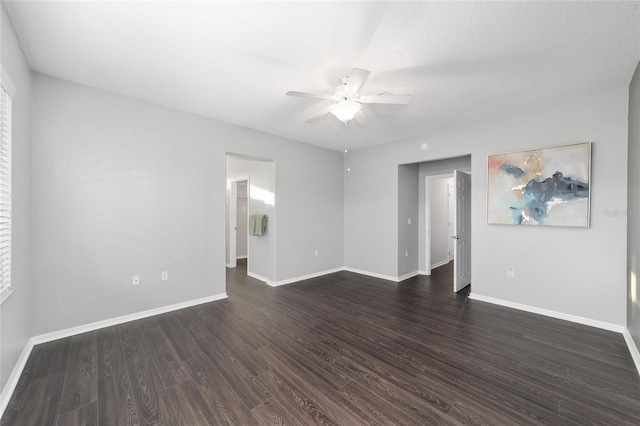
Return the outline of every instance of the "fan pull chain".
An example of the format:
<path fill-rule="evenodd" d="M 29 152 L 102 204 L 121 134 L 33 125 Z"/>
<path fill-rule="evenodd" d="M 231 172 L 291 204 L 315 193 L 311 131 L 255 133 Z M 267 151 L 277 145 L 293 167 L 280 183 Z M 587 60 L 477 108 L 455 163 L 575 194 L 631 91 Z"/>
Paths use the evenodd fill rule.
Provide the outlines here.
<path fill-rule="evenodd" d="M 348 123 L 345 123 L 345 127 L 344 146 L 344 159 L 346 171 L 349 172 L 351 171 L 349 164 L 349 160 L 348 139 Z"/>

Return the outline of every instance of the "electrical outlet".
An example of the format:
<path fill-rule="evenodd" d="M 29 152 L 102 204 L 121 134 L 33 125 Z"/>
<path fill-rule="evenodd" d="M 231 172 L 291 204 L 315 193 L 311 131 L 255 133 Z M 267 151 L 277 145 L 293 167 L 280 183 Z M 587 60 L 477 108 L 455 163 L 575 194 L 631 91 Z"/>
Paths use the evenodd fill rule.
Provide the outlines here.
<path fill-rule="evenodd" d="M 508 268 L 507 271 L 507 277 L 511 277 L 510 278 L 514 277 L 515 273 L 514 269 L 512 268 Z"/>
<path fill-rule="evenodd" d="M 405 251 L 405 257 L 408 258 L 409 252 L 407 251 Z"/>
<path fill-rule="evenodd" d="M 411 225 L 412 223 L 412 218 L 408 218 L 408 225 Z"/>
<path fill-rule="evenodd" d="M 169 271 L 163 271 L 161 274 L 161 280 L 165 281 L 169 279 L 168 272 Z"/>
<path fill-rule="evenodd" d="M 316 256 L 320 255 L 319 254 L 319 250 L 317 249 L 315 249 L 314 254 Z"/>
<path fill-rule="evenodd" d="M 132 285 L 135 286 L 139 285 L 140 283 L 140 276 L 138 275 L 133 275 L 132 280 Z"/>

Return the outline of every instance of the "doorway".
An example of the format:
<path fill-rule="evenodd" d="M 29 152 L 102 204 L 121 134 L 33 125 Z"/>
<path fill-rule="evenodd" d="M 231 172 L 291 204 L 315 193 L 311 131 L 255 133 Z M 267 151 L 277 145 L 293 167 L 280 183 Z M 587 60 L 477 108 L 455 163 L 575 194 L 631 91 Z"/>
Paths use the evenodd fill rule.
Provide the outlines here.
<path fill-rule="evenodd" d="M 428 201 L 429 208 L 427 212 L 428 221 L 426 225 L 428 240 L 425 244 L 428 244 L 427 257 L 424 262 L 432 269 L 442 266 L 450 262 L 453 258 L 454 245 L 452 239 L 454 227 L 455 199 L 453 191 L 454 178 L 452 173 L 447 175 L 425 176 L 425 187 L 427 191 L 425 197 Z"/>
<path fill-rule="evenodd" d="M 276 228 L 275 187 L 275 161 L 272 160 L 227 153 L 226 160 L 226 221 L 225 225 L 226 233 L 226 267 L 231 268 L 236 268 L 240 259 L 241 267 L 238 273 L 244 273 L 244 266 L 246 261 L 246 274 L 266 283 L 275 282 L 275 250 Z M 254 219 L 259 217 L 261 225 L 259 231 L 257 226 L 252 232 L 250 224 L 253 215 Z"/>
<path fill-rule="evenodd" d="M 237 260 L 248 258 L 248 197 L 249 181 L 247 177 L 239 180 L 231 180 L 231 193 L 229 203 L 229 225 L 228 230 L 229 236 L 228 259 L 227 266 L 233 268 L 237 267 Z"/>
<path fill-rule="evenodd" d="M 419 168 L 419 174 L 421 190 L 420 197 L 420 217 L 422 222 L 420 232 L 420 273 L 424 275 L 431 275 L 431 270 L 454 261 L 452 272 L 455 293 L 469 285 L 471 281 L 471 219 L 471 181 L 470 177 L 471 165 L 471 155 L 463 157 L 420 163 Z M 457 181 L 462 187 L 461 191 L 456 187 Z"/>

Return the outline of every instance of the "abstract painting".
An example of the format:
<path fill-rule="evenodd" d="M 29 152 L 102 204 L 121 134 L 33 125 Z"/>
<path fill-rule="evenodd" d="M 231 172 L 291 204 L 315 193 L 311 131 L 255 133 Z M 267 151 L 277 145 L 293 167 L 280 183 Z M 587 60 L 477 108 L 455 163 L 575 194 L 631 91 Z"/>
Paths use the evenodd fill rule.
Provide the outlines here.
<path fill-rule="evenodd" d="M 494 155 L 488 156 L 488 224 L 535 225 L 583 227 L 589 227 L 591 143 L 577 144 L 519 152 Z"/>

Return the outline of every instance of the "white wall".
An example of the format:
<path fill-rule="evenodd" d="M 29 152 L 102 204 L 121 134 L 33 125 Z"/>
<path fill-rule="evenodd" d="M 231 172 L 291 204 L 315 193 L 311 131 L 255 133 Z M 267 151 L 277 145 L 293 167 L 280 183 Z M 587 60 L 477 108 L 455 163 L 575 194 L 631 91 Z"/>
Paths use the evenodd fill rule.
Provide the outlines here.
<path fill-rule="evenodd" d="M 248 189 L 246 184 L 239 184 L 237 187 L 236 212 L 236 258 L 243 258 L 247 256 L 248 226 L 248 200 L 247 193 Z"/>
<path fill-rule="evenodd" d="M 16 89 L 12 102 L 12 207 L 13 211 L 12 228 L 12 287 L 14 293 L 0 308 L 0 389 L 4 389 L 8 379 L 31 333 L 31 314 L 33 310 L 31 303 L 31 208 L 31 151 L 31 94 L 32 88 L 31 73 L 20 47 L 11 22 L 6 13 L 4 5 L 0 5 L 1 22 L 0 26 L 1 52 L 1 63 Z"/>
<path fill-rule="evenodd" d="M 398 170 L 398 267 L 397 273 L 393 275 L 399 277 L 418 272 L 418 257 L 419 253 L 418 234 L 418 201 L 419 197 L 418 168 L 418 164 L 411 164 L 409 165 L 399 165 Z M 377 232 L 377 229 L 373 229 L 372 232 Z"/>
<path fill-rule="evenodd" d="M 430 209 L 431 245 L 431 268 L 441 265 L 449 261 L 449 242 L 451 239 L 449 235 L 449 199 L 448 194 L 449 186 L 453 184 L 453 178 L 435 178 L 429 179 Z"/>
<path fill-rule="evenodd" d="M 256 274 L 269 280 L 275 281 L 275 248 L 277 219 L 275 205 L 265 202 L 265 197 L 260 196 L 263 191 L 272 195 L 275 200 L 276 192 L 274 179 L 275 173 L 275 162 L 256 161 L 227 156 L 227 177 L 228 181 L 249 177 L 249 191 L 248 214 L 263 214 L 268 216 L 268 231 L 262 236 L 249 235 L 248 240 L 250 257 L 248 261 L 248 272 Z M 228 196 L 230 196 L 230 186 L 228 183 L 227 188 Z"/>
<path fill-rule="evenodd" d="M 569 103 L 561 104 L 524 115 L 504 117 L 483 125 L 465 128 L 462 123 L 453 131 L 427 137 L 415 138 L 350 153 L 351 178 L 345 181 L 345 266 L 385 275 L 394 275 L 397 268 L 397 221 L 395 208 L 398 188 L 397 165 L 472 154 L 472 293 L 619 325 L 626 324 L 626 217 L 605 217 L 606 209 L 626 209 L 627 185 L 627 166 L 619 161 L 627 155 L 627 132 L 628 88 L 621 88 L 602 93 L 581 97 Z M 488 226 L 486 216 L 486 161 L 489 154 L 574 143 L 583 141 L 593 141 L 591 229 L 581 229 L 503 226 Z M 431 147 L 427 152 L 421 151 L 420 144 L 427 141 Z M 507 279 L 506 270 L 514 267 L 515 277 Z"/>
<path fill-rule="evenodd" d="M 343 212 L 342 157 L 340 153 L 280 138 L 244 128 L 173 110 L 34 73 L 33 172 L 33 334 L 40 334 L 225 292 L 225 157 L 227 152 L 275 159 L 277 163 L 278 203 L 277 279 L 285 279 L 343 266 Z M 131 275 L 140 273 L 141 285 L 131 287 Z M 162 270 L 169 270 L 170 281 L 159 281 Z M 320 247 L 321 256 L 313 256 L 314 247 Z"/>
<path fill-rule="evenodd" d="M 627 326 L 635 342 L 636 346 L 640 348 L 640 163 L 640 65 L 639 63 L 632 80 L 629 91 L 629 115 L 628 164 L 628 207 L 627 254 L 628 308 Z"/>

